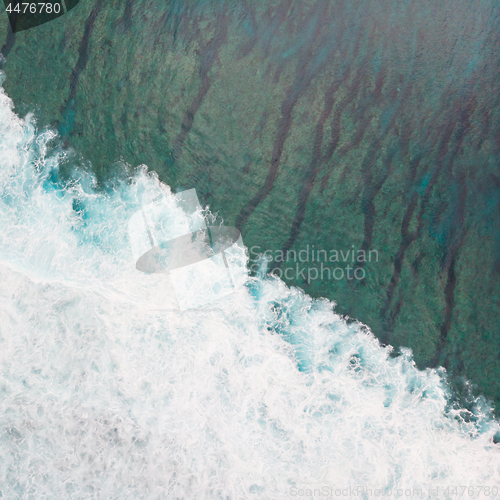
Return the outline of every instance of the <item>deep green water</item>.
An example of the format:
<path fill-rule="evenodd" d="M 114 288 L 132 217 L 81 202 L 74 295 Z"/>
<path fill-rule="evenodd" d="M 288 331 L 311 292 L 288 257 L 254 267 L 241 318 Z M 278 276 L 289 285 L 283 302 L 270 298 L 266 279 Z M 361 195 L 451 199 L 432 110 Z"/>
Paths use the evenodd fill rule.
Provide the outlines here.
<path fill-rule="evenodd" d="M 240 228 L 247 246 L 276 256 L 288 250 L 325 250 L 328 256 L 353 250 L 372 251 L 372 262 L 327 262 L 330 271 L 350 265 L 365 279 L 335 279 L 301 273 L 302 268 L 321 269 L 317 262 L 282 263 L 281 272 L 290 269 L 288 282 L 315 296 L 325 296 L 337 302 L 337 311 L 366 323 L 383 342 L 412 348 L 419 367 L 443 365 L 457 378 L 465 376 L 500 409 L 500 108 L 500 4 L 494 0 L 400 1 L 224 1 L 82 0 L 71 12 L 45 25 L 12 35 L 5 12 L 0 17 L 0 33 L 5 57 L 6 88 L 20 115 L 33 111 L 40 126 L 56 127 L 67 149 L 67 174 L 73 165 L 82 163 L 96 172 L 102 184 L 144 163 L 175 190 L 196 188 L 200 197 L 229 224 Z"/>

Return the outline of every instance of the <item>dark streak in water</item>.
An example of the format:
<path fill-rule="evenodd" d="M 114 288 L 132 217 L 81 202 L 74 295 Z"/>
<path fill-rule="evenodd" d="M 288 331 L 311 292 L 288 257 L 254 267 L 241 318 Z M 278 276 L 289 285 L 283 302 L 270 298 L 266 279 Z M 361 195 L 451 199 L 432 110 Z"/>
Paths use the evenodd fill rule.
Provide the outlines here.
<path fill-rule="evenodd" d="M 454 293 L 457 281 L 455 270 L 456 260 L 466 232 L 465 223 L 465 210 L 467 199 L 467 185 L 465 173 L 461 172 L 457 177 L 456 182 L 459 189 L 459 196 L 456 202 L 455 212 L 448 235 L 443 256 L 444 267 L 447 274 L 447 282 L 444 293 L 445 295 L 445 305 L 444 320 L 440 330 L 440 335 L 437 348 L 432 363 L 434 367 L 441 361 L 445 368 L 448 364 L 446 357 L 442 359 L 444 355 L 443 351 L 446 344 L 448 333 L 451 327 L 452 318 L 455 301 Z M 448 164 L 448 177 L 451 182 L 453 171 L 452 173 L 453 161 L 459 152 L 466 134 L 470 126 L 469 120 L 475 108 L 476 103 L 474 97 L 467 98 L 462 106 L 458 102 L 456 109 L 459 116 L 457 131 L 455 135 L 455 140 L 451 154 L 451 158 Z"/>
<path fill-rule="evenodd" d="M 375 216 L 375 206 L 374 201 L 392 170 L 392 164 L 394 156 L 396 152 L 395 146 L 389 150 L 383 164 L 381 173 L 376 178 L 373 173 L 373 168 L 378 151 L 383 140 L 391 130 L 397 118 L 398 112 L 401 112 L 407 99 L 411 95 L 412 89 L 411 84 L 407 84 L 401 96 L 400 96 L 388 125 L 384 126 L 380 135 L 372 141 L 364 160 L 362 169 L 363 191 L 361 205 L 364 216 L 364 235 L 361 249 L 367 252 L 371 249 Z M 362 262 L 357 265 L 362 266 Z"/>
<path fill-rule="evenodd" d="M 125 5 L 124 14 L 122 18 L 121 19 L 121 23 L 125 29 L 126 30 L 130 30 L 130 29 L 132 25 L 132 18 L 133 8 L 135 1 L 136 0 L 127 0 L 126 4 Z"/>
<path fill-rule="evenodd" d="M 69 138 L 74 120 L 74 116 L 76 113 L 76 103 L 75 103 L 78 87 L 80 75 L 84 70 L 87 64 L 89 57 L 89 51 L 90 39 L 95 26 L 96 20 L 103 4 L 103 0 L 97 0 L 92 9 L 85 23 L 83 36 L 79 46 L 79 56 L 76 64 L 71 73 L 69 81 L 69 95 L 67 100 L 61 111 L 61 113 L 64 118 L 64 123 L 59 125 L 59 132 L 64 139 L 65 146 L 68 145 Z"/>
<path fill-rule="evenodd" d="M 175 141 L 173 154 L 174 160 L 179 158 L 182 152 L 183 145 L 193 125 L 196 114 L 209 90 L 212 82 L 209 77 L 209 73 L 214 61 L 217 57 L 218 53 L 226 38 L 228 21 L 225 15 L 219 20 L 217 33 L 207 45 L 200 57 L 200 63 L 199 74 L 201 82 L 198 92 L 196 96 L 186 112 L 182 121 L 181 129 Z"/>
<path fill-rule="evenodd" d="M 70 85 L 69 100 L 75 100 L 80 76 L 87 64 L 89 57 L 89 50 L 90 40 L 96 21 L 98 15 L 102 7 L 103 0 L 97 0 L 92 10 L 85 23 L 84 32 L 79 48 L 79 57 L 77 62 L 71 73 L 70 80 Z"/>
<path fill-rule="evenodd" d="M 340 87 L 347 79 L 350 73 L 351 66 L 347 68 L 344 75 L 339 80 L 335 80 L 325 94 L 325 102 L 323 111 L 317 123 L 311 162 L 307 172 L 304 184 L 299 194 L 295 217 L 292 224 L 289 237 L 282 249 L 283 254 L 286 254 L 292 247 L 299 233 L 301 225 L 305 216 L 307 201 L 312 190 L 320 166 L 328 162 L 332 157 L 338 145 L 340 137 L 340 124 L 341 114 L 347 105 L 355 96 L 359 88 L 360 79 L 355 76 L 353 87 L 355 91 L 349 91 L 347 97 L 343 99 L 334 114 L 330 141 L 323 157 L 321 153 L 325 123 L 331 114 L 334 106 L 334 95 Z M 354 53 L 354 57 L 357 56 L 359 48 L 359 38 Z M 281 262 L 277 262 L 275 267 L 280 267 Z M 342 30 L 339 40 L 342 38 L 343 32 Z M 334 169 L 332 165 L 330 172 Z"/>
<path fill-rule="evenodd" d="M 384 329 L 381 335 L 382 342 L 387 343 L 394 328 L 394 322 L 402 306 L 402 299 L 399 300 L 397 305 L 393 311 L 389 312 L 396 288 L 399 283 L 406 252 L 409 248 L 420 236 L 423 226 L 423 220 L 422 215 L 425 204 L 422 204 L 422 208 L 417 218 L 417 227 L 413 232 L 409 232 L 410 223 L 418 204 L 419 195 L 415 189 L 416 175 L 422 161 L 422 151 L 427 149 L 426 144 L 429 139 L 430 131 L 435 129 L 437 120 L 441 115 L 443 108 L 439 108 L 424 128 L 425 119 L 414 129 L 426 131 L 416 148 L 418 152 L 410 162 L 405 187 L 406 198 L 409 199 L 403 217 L 401 227 L 401 242 L 395 256 L 393 273 L 387 289 L 387 298 L 381 313 Z M 403 126 L 402 133 L 400 138 L 402 153 L 409 153 L 409 143 L 412 131 L 412 123 L 408 120 Z M 416 278 L 418 265 L 423 257 L 422 252 L 416 259 L 412 267 Z M 436 140 L 434 136 L 428 148 L 432 150 Z"/>
<path fill-rule="evenodd" d="M 284 255 L 294 244 L 305 216 L 307 201 L 313 188 L 319 165 L 322 163 L 321 153 L 321 149 L 323 141 L 324 127 L 325 123 L 332 111 L 334 103 L 334 95 L 340 86 L 342 81 L 335 81 L 328 90 L 325 95 L 325 102 L 323 111 L 316 126 L 316 131 L 314 141 L 311 161 L 302 188 L 299 193 L 297 206 L 294 220 L 292 224 L 289 237 L 282 249 Z M 332 155 L 338 143 L 338 136 L 333 142 L 330 148 Z"/>
<path fill-rule="evenodd" d="M 250 199 L 242 209 L 236 219 L 235 225 L 241 231 L 258 204 L 267 198 L 273 187 L 277 176 L 285 141 L 292 123 L 292 112 L 296 103 L 312 81 L 332 58 L 333 54 L 332 47 L 332 39 L 330 33 L 320 36 L 321 25 L 326 24 L 326 4 L 317 4 L 309 19 L 309 23 L 316 23 L 315 29 L 306 46 L 301 52 L 297 65 L 295 80 L 286 92 L 287 96 L 281 107 L 281 118 L 279 122 L 273 145 L 273 149 L 268 173 L 264 183 L 252 199 Z M 322 42 L 323 50 L 313 55 L 312 50 L 319 38 Z"/>
<path fill-rule="evenodd" d="M 444 321 L 440 330 L 440 335 L 437 348 L 431 364 L 434 367 L 438 366 L 447 338 L 448 333 L 451 325 L 452 315 L 455 304 L 454 290 L 456 285 L 455 262 L 455 258 L 452 258 L 447 273 L 447 281 L 444 292 L 445 298 L 445 306 Z M 443 366 L 447 367 L 447 360 L 443 360 Z"/>

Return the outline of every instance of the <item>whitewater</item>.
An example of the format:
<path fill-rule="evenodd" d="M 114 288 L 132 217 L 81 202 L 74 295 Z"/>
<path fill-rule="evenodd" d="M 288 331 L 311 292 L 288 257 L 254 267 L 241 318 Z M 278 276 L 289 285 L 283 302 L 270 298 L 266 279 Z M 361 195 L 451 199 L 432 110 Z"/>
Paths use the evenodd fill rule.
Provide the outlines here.
<path fill-rule="evenodd" d="M 97 191 L 94 176 L 77 168 L 70 182 L 62 182 L 58 169 L 66 154 L 52 130 L 38 130 L 33 116 L 17 117 L 11 99 L 0 89 L 0 421 L 0 499 L 158 499 L 413 498 L 490 498 L 499 498 L 500 466 L 499 424 L 485 399 L 477 399 L 473 413 L 448 406 L 450 392 L 444 370 L 417 370 L 410 349 L 393 358 L 390 346 L 382 346 L 367 327 L 336 315 L 334 302 L 313 298 L 271 276 L 248 277 L 245 284 L 227 296 L 200 307 L 181 312 L 166 274 L 143 274 L 135 268 L 127 233 L 129 221 L 141 206 L 162 198 L 175 226 L 180 213 L 171 190 L 143 166 L 130 177 Z"/>

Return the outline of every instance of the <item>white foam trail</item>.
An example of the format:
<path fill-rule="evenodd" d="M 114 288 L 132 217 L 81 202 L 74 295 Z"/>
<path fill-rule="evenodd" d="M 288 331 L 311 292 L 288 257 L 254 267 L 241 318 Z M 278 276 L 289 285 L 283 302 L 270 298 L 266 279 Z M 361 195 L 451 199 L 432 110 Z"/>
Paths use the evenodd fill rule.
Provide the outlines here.
<path fill-rule="evenodd" d="M 140 205 L 161 194 L 168 198 L 171 191 L 143 168 L 129 185 L 121 184 L 111 194 L 97 194 L 92 188 L 92 177 L 83 175 L 79 183 L 59 189 L 49 180 L 61 157 L 47 153 L 47 142 L 55 137 L 52 132 L 38 133 L 30 118 L 19 119 L 12 110 L 11 100 L 0 91 L 0 415 L 0 498 L 151 499 L 287 498 L 300 497 L 298 489 L 332 487 L 335 498 L 346 498 L 338 489 L 364 487 L 397 497 L 397 489 L 422 489 L 422 498 L 458 498 L 430 492 L 429 487 L 498 486 L 500 482 L 500 450 L 492 439 L 499 426 L 481 406 L 477 410 L 478 423 L 466 423 L 446 412 L 447 389 L 439 372 L 416 370 L 409 351 L 394 359 L 362 325 L 347 325 L 325 300 L 315 300 L 275 279 L 255 279 L 232 295 L 205 308 L 183 312 L 175 311 L 171 284 L 161 275 L 146 276 L 137 271 L 127 241 L 127 221 Z M 358 498 L 372 498 L 367 491 Z"/>

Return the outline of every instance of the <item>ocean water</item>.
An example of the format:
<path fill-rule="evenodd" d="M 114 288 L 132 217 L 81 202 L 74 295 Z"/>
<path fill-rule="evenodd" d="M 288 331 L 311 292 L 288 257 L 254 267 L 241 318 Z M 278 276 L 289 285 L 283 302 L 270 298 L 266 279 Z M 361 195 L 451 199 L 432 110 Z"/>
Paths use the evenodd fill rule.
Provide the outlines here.
<path fill-rule="evenodd" d="M 0 498 L 47 499 L 248 499 L 381 497 L 458 499 L 457 492 L 467 498 L 499 498 L 500 475 L 500 425 L 491 415 L 488 402 L 478 398 L 471 412 L 450 406 L 450 393 L 443 370 L 417 370 L 410 349 L 393 358 L 364 324 L 348 322 L 336 314 L 333 302 L 314 299 L 265 273 L 249 280 L 233 294 L 202 307 L 180 312 L 169 280 L 163 275 L 145 275 L 136 270 L 127 235 L 128 221 L 142 204 L 161 197 L 171 206 L 173 225 L 177 208 L 170 190 L 143 166 L 127 181 L 117 181 L 105 191 L 97 191 L 91 174 L 75 170 L 72 182 L 64 183 L 57 174 L 65 154 L 54 132 L 37 130 L 33 117 L 18 118 L 6 93 L 0 91 L 0 411 Z"/>

